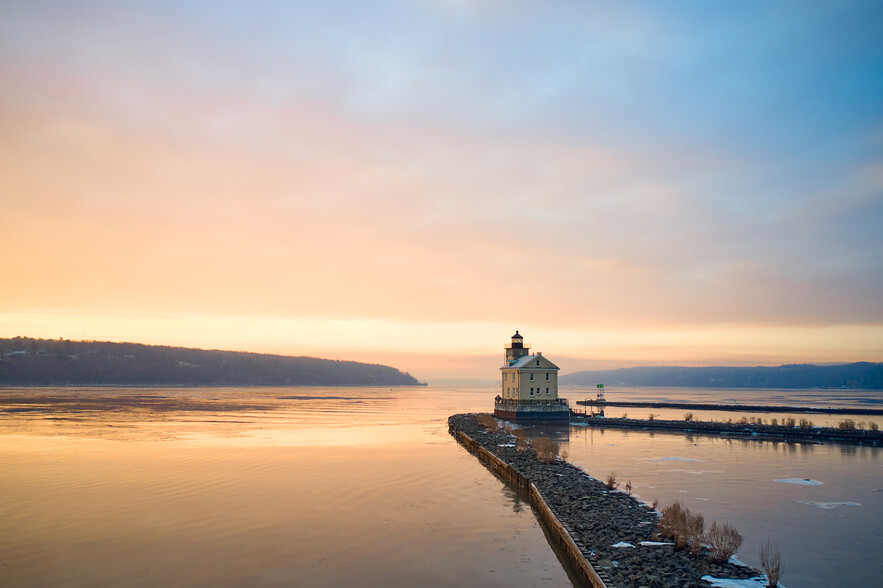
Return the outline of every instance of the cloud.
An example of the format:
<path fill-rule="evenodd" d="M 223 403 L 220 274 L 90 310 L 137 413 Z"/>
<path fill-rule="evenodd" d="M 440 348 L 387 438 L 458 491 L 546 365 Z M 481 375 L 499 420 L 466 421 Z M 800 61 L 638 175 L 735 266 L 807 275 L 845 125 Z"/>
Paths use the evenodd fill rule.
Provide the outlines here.
<path fill-rule="evenodd" d="M 8 312 L 122 311 L 438 324 L 511 324 L 530 308 L 550 330 L 683 329 L 725 324 L 745 328 L 880 324 L 881 203 L 879 82 L 879 44 L 854 6 L 798 11 L 760 5 L 718 10 L 538 7 L 530 4 L 427 2 L 412 4 L 246 9 L 229 4 L 173 6 L 25 5 L 3 7 L 0 68 L 7 82 L 0 92 L 0 246 L 17 252 L 0 263 L 12 284 L 0 296 Z"/>

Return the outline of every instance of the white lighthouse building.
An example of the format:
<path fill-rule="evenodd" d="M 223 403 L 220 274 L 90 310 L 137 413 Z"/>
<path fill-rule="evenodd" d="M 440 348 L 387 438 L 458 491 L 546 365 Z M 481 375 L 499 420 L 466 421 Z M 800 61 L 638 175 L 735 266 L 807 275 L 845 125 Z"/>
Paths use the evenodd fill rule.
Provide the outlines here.
<path fill-rule="evenodd" d="M 505 348 L 505 362 L 501 369 L 501 392 L 495 399 L 495 416 L 515 421 L 532 420 L 569 420 L 569 407 L 566 400 L 558 398 L 558 367 L 541 353 L 531 354 L 529 346 L 525 346 L 522 335 L 517 331 Z"/>

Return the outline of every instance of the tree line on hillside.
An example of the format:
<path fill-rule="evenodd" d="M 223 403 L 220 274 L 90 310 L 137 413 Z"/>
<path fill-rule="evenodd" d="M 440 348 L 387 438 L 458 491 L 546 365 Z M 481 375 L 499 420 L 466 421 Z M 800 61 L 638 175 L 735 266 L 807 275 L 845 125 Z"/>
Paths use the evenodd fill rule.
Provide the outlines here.
<path fill-rule="evenodd" d="M 653 386 L 727 388 L 776 388 L 797 389 L 820 388 L 883 389 L 883 363 L 857 362 L 847 364 L 835 365 L 792 364 L 773 367 L 684 367 L 662 366 L 623 368 L 611 370 L 582 371 L 562 376 L 560 382 L 564 384 L 589 386 L 599 384 L 630 386 Z"/>
<path fill-rule="evenodd" d="M 0 385 L 281 385 L 326 386 L 376 386 L 419 385 L 418 381 L 409 374 L 388 366 L 349 361 L 163 346 L 155 346 L 132 343 L 34 339 L 23 337 L 0 339 Z"/>

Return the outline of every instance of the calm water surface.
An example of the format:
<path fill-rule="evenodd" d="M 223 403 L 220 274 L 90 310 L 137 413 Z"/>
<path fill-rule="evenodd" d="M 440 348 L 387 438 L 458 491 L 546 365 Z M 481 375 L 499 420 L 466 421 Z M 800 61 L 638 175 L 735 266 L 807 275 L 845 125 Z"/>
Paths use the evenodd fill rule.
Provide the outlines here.
<path fill-rule="evenodd" d="M 0 397 L 0 586 L 253 586 L 427 585 L 558 586 L 570 584 L 531 511 L 447 434 L 446 419 L 452 413 L 489 411 L 496 388 L 455 389 L 430 387 L 399 389 L 222 388 L 2 389 Z M 879 530 L 883 521 L 883 474 L 879 449 L 833 445 L 788 444 L 630 431 L 568 427 L 530 432 L 556 436 L 571 460 L 602 480 L 612 471 L 647 502 L 659 497 L 661 506 L 678 499 L 707 519 L 731 522 L 746 536 L 739 558 L 757 565 L 759 544 L 770 537 L 782 547 L 787 586 L 876 585 L 881 574 Z M 622 390 L 624 401 L 646 394 L 665 400 L 694 400 L 720 391 Z M 589 389 L 565 389 L 572 402 L 594 393 Z M 801 400 L 826 402 L 820 394 L 797 392 Z M 818 483 L 811 485 L 775 481 L 806 478 Z M 872 396 L 844 402 L 881 402 Z"/>
<path fill-rule="evenodd" d="M 0 585 L 12 587 L 75 586 L 463 586 L 558 586 L 571 585 L 530 510 L 448 435 L 445 418 L 457 411 L 482 409 L 487 402 L 486 394 L 425 389 L 202 388 L 198 389 L 0 389 L 0 411 L 0 434 Z"/>

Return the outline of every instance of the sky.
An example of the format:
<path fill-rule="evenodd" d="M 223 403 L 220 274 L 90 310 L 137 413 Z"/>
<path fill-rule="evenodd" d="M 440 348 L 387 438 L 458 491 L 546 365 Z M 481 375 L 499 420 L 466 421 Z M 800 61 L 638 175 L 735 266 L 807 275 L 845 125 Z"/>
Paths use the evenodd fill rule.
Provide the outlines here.
<path fill-rule="evenodd" d="M 640 2 L 628 3 L 417 0 L 394 2 L 11 2 L 0 2 L 0 335 L 122 341 L 350 359 L 393 365 L 423 380 L 496 377 L 505 344 L 516 329 L 567 372 L 582 369 L 654 365 L 770 365 L 807 362 L 883 361 L 883 6 L 878 2 Z"/>

